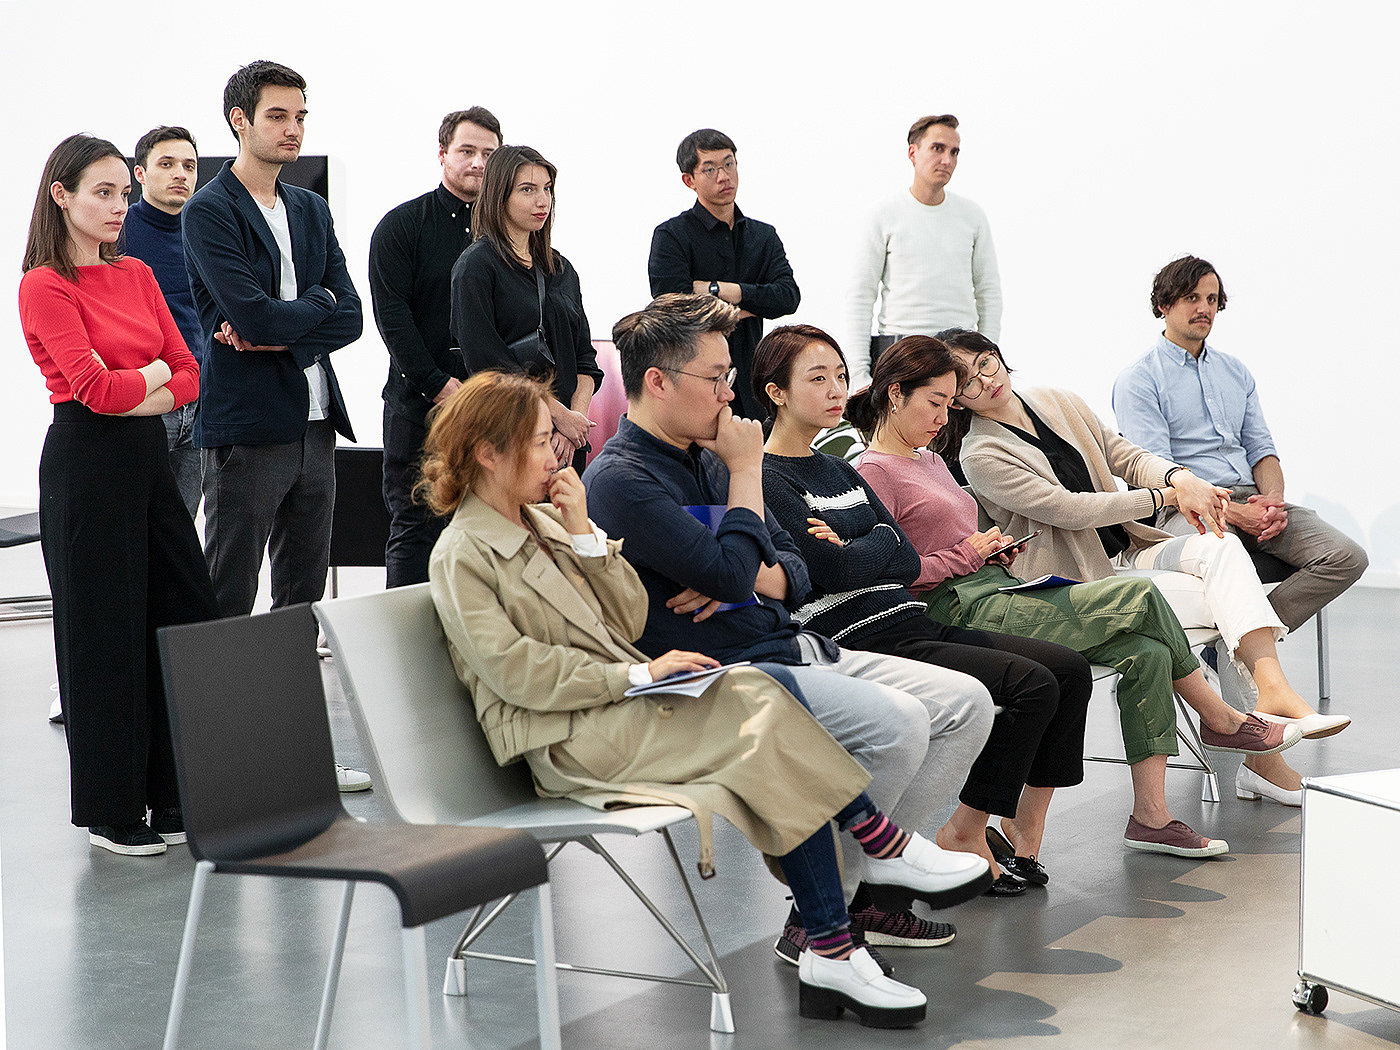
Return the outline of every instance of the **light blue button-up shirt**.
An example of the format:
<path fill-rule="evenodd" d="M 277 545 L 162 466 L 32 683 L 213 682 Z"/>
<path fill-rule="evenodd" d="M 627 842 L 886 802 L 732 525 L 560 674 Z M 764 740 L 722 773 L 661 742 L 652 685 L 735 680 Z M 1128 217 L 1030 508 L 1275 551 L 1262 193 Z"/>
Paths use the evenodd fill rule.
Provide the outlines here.
<path fill-rule="evenodd" d="M 1254 484 L 1252 468 L 1259 460 L 1277 453 L 1260 406 L 1254 377 L 1240 360 L 1206 345 L 1199 358 L 1160 335 L 1153 349 L 1121 372 L 1113 387 L 1113 407 L 1120 431 L 1127 439 L 1160 456 L 1184 466 L 1211 483 L 1227 487 Z"/>

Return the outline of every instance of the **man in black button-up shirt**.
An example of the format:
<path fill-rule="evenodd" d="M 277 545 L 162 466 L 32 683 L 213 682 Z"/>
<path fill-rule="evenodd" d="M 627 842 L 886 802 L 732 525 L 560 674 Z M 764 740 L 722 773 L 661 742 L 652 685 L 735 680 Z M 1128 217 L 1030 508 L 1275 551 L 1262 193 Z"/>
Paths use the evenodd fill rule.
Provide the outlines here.
<path fill-rule="evenodd" d="M 440 126 L 438 155 L 444 173 L 440 186 L 395 208 L 384 217 L 372 236 L 369 257 L 370 287 L 375 320 L 391 359 L 384 395 L 384 500 L 392 520 L 386 548 L 386 575 L 389 588 L 428 581 L 428 557 L 445 522 L 411 497 L 417 479 L 429 410 L 452 394 L 465 376 L 460 355 L 451 353 L 450 314 L 450 277 L 453 264 L 471 242 L 470 211 L 479 192 L 486 160 L 502 142 L 498 119 L 481 106 L 448 114 Z"/>
<path fill-rule="evenodd" d="M 751 363 L 754 350 L 763 333 L 763 319 L 774 319 L 795 312 L 801 296 L 775 227 L 744 216 L 735 203 L 738 185 L 736 148 L 730 137 L 713 129 L 701 129 L 684 138 L 676 154 L 683 184 L 697 194 L 695 206 L 655 228 L 647 266 L 652 296 L 670 292 L 713 295 L 740 308 L 740 322 L 728 339 L 731 359 L 740 372 L 734 389 L 736 414 L 762 420 L 765 412 L 751 389 Z"/>

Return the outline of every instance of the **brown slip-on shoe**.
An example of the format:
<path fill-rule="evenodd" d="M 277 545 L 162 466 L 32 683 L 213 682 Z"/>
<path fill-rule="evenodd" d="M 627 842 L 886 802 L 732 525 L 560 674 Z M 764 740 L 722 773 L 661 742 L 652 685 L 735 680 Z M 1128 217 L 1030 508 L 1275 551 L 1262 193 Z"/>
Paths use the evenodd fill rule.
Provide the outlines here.
<path fill-rule="evenodd" d="M 1186 857 L 1210 857 L 1228 852 L 1229 846 L 1225 840 L 1203 838 L 1181 820 L 1173 820 L 1160 829 L 1150 827 L 1139 822 L 1130 815 L 1124 837 L 1124 843 L 1127 847 L 1141 851 L 1162 853 Z"/>
<path fill-rule="evenodd" d="M 1203 723 L 1200 728 L 1200 736 L 1203 746 L 1208 750 L 1219 752 L 1230 752 L 1248 755 L 1268 755 L 1287 749 L 1302 739 L 1302 733 L 1297 725 L 1268 722 L 1252 714 L 1245 717 L 1244 723 L 1232 734 L 1223 734 L 1212 730 Z"/>

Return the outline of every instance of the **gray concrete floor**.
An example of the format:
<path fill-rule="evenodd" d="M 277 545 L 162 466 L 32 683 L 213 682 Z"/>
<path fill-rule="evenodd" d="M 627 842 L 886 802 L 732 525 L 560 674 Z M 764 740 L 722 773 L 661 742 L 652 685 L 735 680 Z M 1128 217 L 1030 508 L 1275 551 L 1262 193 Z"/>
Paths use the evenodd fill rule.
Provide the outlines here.
<path fill-rule="evenodd" d="M 1013 900 L 980 899 L 942 914 L 960 929 L 952 945 L 927 951 L 890 950 L 898 974 L 930 995 L 929 1020 L 913 1031 L 878 1033 L 844 1022 L 806 1022 L 796 1015 L 796 974 L 770 952 L 788 905 L 750 847 L 726 825 L 717 830 L 718 877 L 696 887 L 733 992 L 737 1035 L 709 1034 L 707 994 L 700 990 L 575 974 L 560 978 L 565 1045 L 584 1047 L 995 1047 L 1368 1048 L 1400 1045 L 1400 1015 L 1336 992 L 1324 1018 L 1299 1015 L 1290 1002 L 1297 952 L 1299 821 L 1295 810 L 1233 799 L 1234 758 L 1220 762 L 1223 804 L 1201 804 L 1197 774 L 1169 773 L 1168 796 L 1178 817 L 1233 844 L 1230 857 L 1200 863 L 1131 853 L 1120 845 L 1130 797 L 1123 768 L 1090 763 L 1086 783 L 1057 797 L 1042 859 L 1053 877 L 1050 886 Z M 10 1049 L 156 1047 L 163 1031 L 193 867 L 183 847 L 157 858 L 120 858 L 93 848 L 67 821 L 67 760 L 62 731 L 45 720 L 54 675 L 50 624 L 0 623 L 0 816 L 6 1032 Z M 209 888 L 182 1043 L 203 1049 L 309 1046 L 338 897 L 333 887 L 215 876 Z M 1306 775 L 1394 767 L 1400 716 L 1393 701 L 1400 591 L 1358 590 L 1339 601 L 1333 616 L 1334 708 L 1353 714 L 1358 724 L 1336 738 L 1300 744 L 1289 756 Z M 684 975 L 689 964 L 597 859 L 577 849 L 557 860 L 553 875 L 561 958 Z M 370 887 L 357 896 L 330 1045 L 347 1048 L 402 1046 L 404 1022 L 396 908 L 387 892 Z M 461 928 L 448 920 L 428 928 L 434 1047 L 515 1047 L 535 1043 L 533 984 L 527 969 L 473 963 L 466 999 L 437 995 L 441 964 Z M 659 842 L 620 845 L 618 856 L 686 928 L 683 897 Z M 36 548 L 0 550 L 1 591 L 45 590 Z M 1285 665 L 1305 695 L 1316 688 L 1311 631 L 1284 644 Z M 328 669 L 329 700 L 340 760 L 362 764 L 358 742 Z M 489 936 L 491 949 L 529 953 L 528 917 L 509 914 Z M 1112 754 L 1117 723 L 1109 703 L 1091 708 L 1090 751 Z M 388 815 L 371 793 L 344 797 L 350 812 L 372 818 Z M 1377 907 L 1394 908 L 1382 871 L 1377 873 Z M 689 865 L 695 841 L 682 832 L 679 849 Z"/>

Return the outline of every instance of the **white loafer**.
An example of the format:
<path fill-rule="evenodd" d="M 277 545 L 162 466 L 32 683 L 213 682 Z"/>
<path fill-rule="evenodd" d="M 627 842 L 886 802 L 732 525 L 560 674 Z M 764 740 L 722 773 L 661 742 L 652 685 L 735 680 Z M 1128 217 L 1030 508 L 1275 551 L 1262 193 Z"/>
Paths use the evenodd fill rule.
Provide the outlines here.
<path fill-rule="evenodd" d="M 1236 794 L 1238 799 L 1251 801 L 1266 797 L 1283 805 L 1296 808 L 1302 805 L 1302 790 L 1289 791 L 1274 784 L 1241 763 L 1236 776 Z"/>
<path fill-rule="evenodd" d="M 926 1016 L 927 998 L 921 991 L 885 976 L 881 968 L 862 946 L 845 960 L 833 960 L 804 949 L 799 959 L 799 1014 L 805 1018 L 831 1020 L 839 1018 L 845 1008 L 857 1015 L 862 1026 L 878 1028 L 905 1028 L 921 1022 Z"/>
<path fill-rule="evenodd" d="M 865 884 L 875 907 L 883 911 L 894 912 L 906 910 L 914 897 L 936 909 L 949 907 L 981 895 L 993 882 L 987 860 L 974 853 L 945 850 L 917 833 L 912 833 L 910 841 L 899 857 L 889 859 L 865 858 Z"/>
<path fill-rule="evenodd" d="M 1351 724 L 1350 716 L 1324 714 L 1316 712 L 1302 718 L 1290 718 L 1277 715 L 1255 712 L 1257 716 L 1266 721 L 1287 725 L 1291 724 L 1298 727 L 1304 739 L 1320 739 L 1339 733 Z"/>

